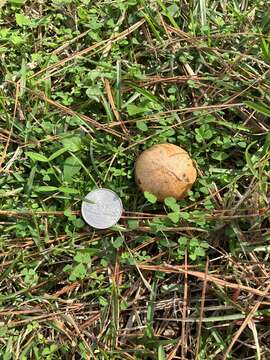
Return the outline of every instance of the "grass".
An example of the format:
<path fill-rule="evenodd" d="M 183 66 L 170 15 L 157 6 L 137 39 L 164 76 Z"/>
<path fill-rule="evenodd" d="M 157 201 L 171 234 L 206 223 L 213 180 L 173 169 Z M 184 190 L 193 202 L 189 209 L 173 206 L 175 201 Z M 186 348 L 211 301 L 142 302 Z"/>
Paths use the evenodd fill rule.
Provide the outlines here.
<path fill-rule="evenodd" d="M 266 2 L 242 0 L 228 1 L 119 0 L 115 1 L 63 0 L 43 1 L 1 0 L 0 5 L 0 174 L 0 254 L 1 258 L 0 331 L 0 358 L 4 360 L 47 359 L 115 359 L 254 359 L 265 360 L 270 358 L 269 339 L 270 294 L 269 289 L 269 170 L 270 62 L 269 13 Z M 198 171 L 198 179 L 186 199 L 176 202 L 171 199 L 159 204 L 147 193 L 145 198 L 134 183 L 134 162 L 142 150 L 163 142 L 178 144 L 191 154 Z M 80 215 L 81 201 L 88 192 L 97 187 L 106 187 L 116 191 L 123 201 L 125 211 L 119 224 L 108 230 L 96 231 L 86 226 Z"/>

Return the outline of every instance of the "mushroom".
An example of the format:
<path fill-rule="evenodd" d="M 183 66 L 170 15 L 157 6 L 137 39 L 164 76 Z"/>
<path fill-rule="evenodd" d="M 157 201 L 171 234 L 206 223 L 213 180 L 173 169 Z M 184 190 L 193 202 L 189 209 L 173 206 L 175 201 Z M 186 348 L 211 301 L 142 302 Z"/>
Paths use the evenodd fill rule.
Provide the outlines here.
<path fill-rule="evenodd" d="M 156 196 L 158 201 L 162 201 L 167 197 L 173 197 L 176 199 L 180 199 L 184 197 L 187 192 L 192 186 L 196 179 L 196 170 L 188 153 L 180 147 L 173 144 L 165 143 L 155 145 L 141 153 L 138 158 L 135 165 L 135 179 L 138 186 L 143 192 L 147 191 Z"/>

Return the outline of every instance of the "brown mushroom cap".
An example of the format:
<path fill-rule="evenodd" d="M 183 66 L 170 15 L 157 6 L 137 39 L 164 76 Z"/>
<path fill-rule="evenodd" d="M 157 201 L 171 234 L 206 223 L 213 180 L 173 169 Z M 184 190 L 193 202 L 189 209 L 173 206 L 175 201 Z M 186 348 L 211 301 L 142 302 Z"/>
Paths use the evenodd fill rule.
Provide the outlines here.
<path fill-rule="evenodd" d="M 141 190 L 149 192 L 157 197 L 158 201 L 162 201 L 167 197 L 173 197 L 176 199 L 180 199 L 184 197 L 187 192 L 192 186 L 196 179 L 196 170 L 193 165 L 192 161 L 187 152 L 180 147 L 169 143 L 155 145 L 141 153 L 136 162 L 135 169 L 135 180 Z"/>

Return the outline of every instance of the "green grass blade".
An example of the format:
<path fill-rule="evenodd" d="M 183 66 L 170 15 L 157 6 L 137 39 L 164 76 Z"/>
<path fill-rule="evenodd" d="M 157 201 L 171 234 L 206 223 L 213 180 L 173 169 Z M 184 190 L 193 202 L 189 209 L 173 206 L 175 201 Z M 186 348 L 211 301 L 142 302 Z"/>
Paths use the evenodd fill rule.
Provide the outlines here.
<path fill-rule="evenodd" d="M 201 25 L 204 26 L 207 24 L 206 15 L 206 0 L 199 0 L 200 10 L 200 15 Z"/>
<path fill-rule="evenodd" d="M 121 61 L 119 60 L 117 60 L 117 66 L 116 64 L 117 73 L 115 89 L 116 96 L 115 97 L 117 110 L 120 111 L 121 111 L 122 105 L 122 97 L 121 90 L 122 78 Z"/>
<path fill-rule="evenodd" d="M 157 282 L 155 279 L 154 281 L 151 288 L 150 297 L 147 309 L 146 323 L 145 336 L 150 339 L 152 339 L 154 336 L 153 328 L 154 312 L 155 302 L 157 291 Z"/>
<path fill-rule="evenodd" d="M 244 104 L 250 108 L 256 111 L 269 117 L 270 117 L 270 110 L 268 106 L 261 102 L 259 103 L 257 103 L 249 101 L 245 101 Z"/>
<path fill-rule="evenodd" d="M 151 92 L 142 88 L 141 88 L 137 85 L 133 83 L 129 82 L 128 81 L 128 86 L 129 86 L 135 90 L 136 90 L 136 92 L 140 94 L 149 100 L 154 102 L 155 103 L 161 104 L 161 101 Z"/>
<path fill-rule="evenodd" d="M 249 152 L 250 148 L 258 142 L 255 141 L 248 145 L 245 151 L 245 159 L 248 166 L 254 177 L 258 177 L 258 174 L 253 163 L 251 159 L 251 156 Z"/>
<path fill-rule="evenodd" d="M 176 28 L 177 29 L 179 29 L 179 25 L 176 22 L 173 17 L 167 9 L 166 5 L 164 4 L 162 0 L 157 0 L 157 2 L 161 8 L 165 15 L 169 20 L 172 26 Z"/>

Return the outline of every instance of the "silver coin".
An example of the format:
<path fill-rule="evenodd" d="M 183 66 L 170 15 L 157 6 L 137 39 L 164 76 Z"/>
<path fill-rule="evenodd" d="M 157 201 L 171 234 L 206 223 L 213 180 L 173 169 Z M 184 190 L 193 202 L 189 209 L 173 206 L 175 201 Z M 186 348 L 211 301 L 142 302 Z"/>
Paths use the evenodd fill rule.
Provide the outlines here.
<path fill-rule="evenodd" d="M 105 229 L 110 227 L 116 224 L 119 220 L 122 214 L 123 210 L 123 206 L 121 200 L 116 193 L 110 190 L 105 188 L 94 190 L 87 194 L 85 198 L 82 203 L 81 209 L 82 215 L 85 221 L 91 226 L 98 229 Z"/>

